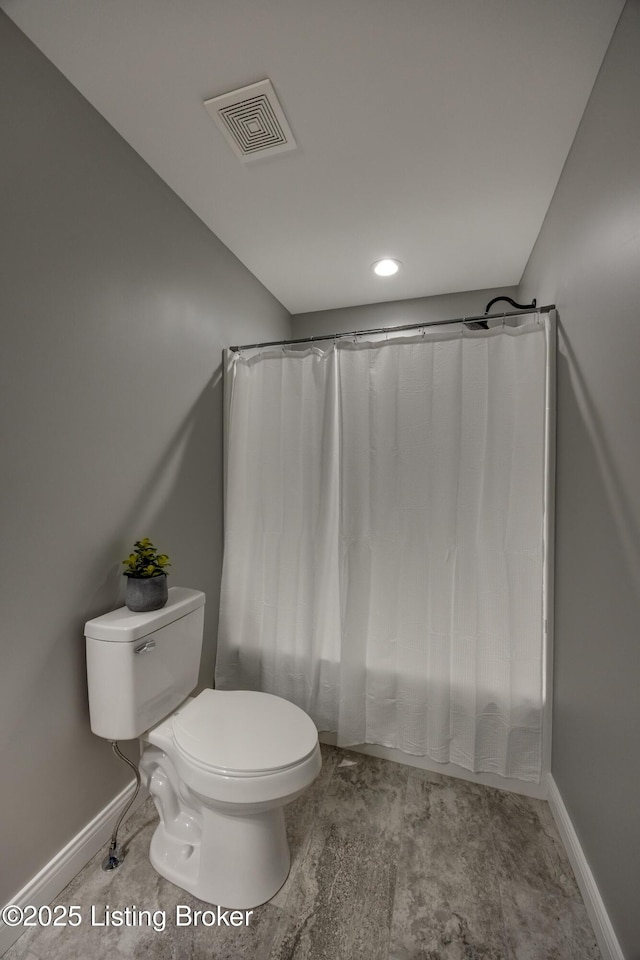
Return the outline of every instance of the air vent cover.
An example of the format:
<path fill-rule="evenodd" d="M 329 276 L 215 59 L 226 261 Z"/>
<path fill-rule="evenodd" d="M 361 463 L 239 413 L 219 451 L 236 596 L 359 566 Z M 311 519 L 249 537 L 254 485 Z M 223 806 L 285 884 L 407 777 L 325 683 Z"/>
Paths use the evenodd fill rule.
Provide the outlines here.
<path fill-rule="evenodd" d="M 266 79 L 220 96 L 205 101 L 204 105 L 236 154 L 244 162 L 294 149 L 297 145 L 270 80 Z"/>

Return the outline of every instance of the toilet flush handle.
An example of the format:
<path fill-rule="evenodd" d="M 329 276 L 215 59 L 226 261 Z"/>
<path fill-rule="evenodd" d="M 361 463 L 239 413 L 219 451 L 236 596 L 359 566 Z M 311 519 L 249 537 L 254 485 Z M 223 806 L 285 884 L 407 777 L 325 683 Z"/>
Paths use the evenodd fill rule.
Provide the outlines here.
<path fill-rule="evenodd" d="M 157 642 L 153 639 L 149 639 L 141 644 L 134 648 L 134 653 L 139 654 L 147 652 L 155 648 Z"/>

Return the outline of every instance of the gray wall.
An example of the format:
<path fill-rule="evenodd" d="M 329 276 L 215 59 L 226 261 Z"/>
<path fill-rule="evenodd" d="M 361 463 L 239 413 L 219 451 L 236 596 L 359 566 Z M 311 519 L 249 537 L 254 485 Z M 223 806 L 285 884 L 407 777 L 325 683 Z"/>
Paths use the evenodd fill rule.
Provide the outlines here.
<path fill-rule="evenodd" d="M 640 2 L 631 0 L 625 9 L 609 49 L 520 288 L 520 295 L 557 303 L 559 317 L 554 728 L 552 772 L 577 831 L 627 958 L 640 958 L 640 806 L 640 426 Z"/>
<path fill-rule="evenodd" d="M 627 959 L 640 960 L 640 914 L 636 900 L 640 876 L 640 818 L 638 814 L 640 737 L 640 495 L 640 87 L 640 0 L 628 0 L 600 73 L 534 251 L 518 290 L 501 290 L 520 302 L 557 303 L 559 320 L 556 537 L 553 775 L 573 822 Z M 383 326 L 478 312 L 497 291 L 487 291 L 297 315 L 293 319 L 295 337 L 373 326 Z"/>
<path fill-rule="evenodd" d="M 119 562 L 137 537 L 149 534 L 174 560 L 170 583 L 205 589 L 208 599 L 202 680 L 212 681 L 221 561 L 221 349 L 229 343 L 289 336 L 290 315 L 204 226 L 1 12 L 0 17 L 0 220 L 0 317 L 1 323 L 0 432 L 2 639 L 0 686 L 1 851 L 0 905 L 16 892 L 120 790 L 129 777 L 112 757 L 108 744 L 89 733 L 83 635 L 84 620 L 120 604 L 123 581 Z"/>
<path fill-rule="evenodd" d="M 293 337 L 299 338 L 355 330 L 433 321 L 482 314 L 490 300 L 497 296 L 506 295 L 517 301 L 517 287 L 504 287 L 497 289 L 487 289 L 405 300 L 393 301 L 293 315 Z M 492 308 L 492 312 L 514 309 L 507 303 L 501 303 Z"/>

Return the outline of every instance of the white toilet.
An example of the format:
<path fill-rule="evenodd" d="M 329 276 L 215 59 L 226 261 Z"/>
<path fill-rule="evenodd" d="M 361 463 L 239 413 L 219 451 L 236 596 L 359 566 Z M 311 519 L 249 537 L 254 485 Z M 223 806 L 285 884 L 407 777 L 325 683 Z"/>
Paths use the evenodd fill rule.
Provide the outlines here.
<path fill-rule="evenodd" d="M 85 623 L 91 731 L 111 741 L 141 738 L 140 771 L 161 816 L 152 840 L 149 857 L 157 872 L 201 900 L 226 907 L 252 908 L 270 899 L 284 883 L 291 865 L 282 808 L 311 785 L 322 766 L 316 726 L 300 708 L 276 696 L 258 692 L 205 690 L 194 698 L 189 697 L 197 683 L 202 643 L 205 595 L 199 591 L 174 587 L 164 608 L 148 613 L 134 613 L 124 607 Z"/>

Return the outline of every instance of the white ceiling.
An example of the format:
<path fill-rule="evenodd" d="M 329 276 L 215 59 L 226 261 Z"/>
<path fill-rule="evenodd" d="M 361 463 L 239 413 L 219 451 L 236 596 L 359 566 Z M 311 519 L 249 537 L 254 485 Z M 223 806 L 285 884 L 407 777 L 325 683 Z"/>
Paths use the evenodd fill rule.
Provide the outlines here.
<path fill-rule="evenodd" d="M 180 0 L 2 0 L 1 7 L 145 160 L 292 313 L 342 306 L 517 284 L 538 233 L 624 0 Z M 299 147 L 294 151 L 242 165 L 203 107 L 204 100 L 265 78 L 272 80 Z M 372 261 L 384 256 L 400 259 L 405 267 L 395 278 L 380 280 L 369 271 Z"/>

